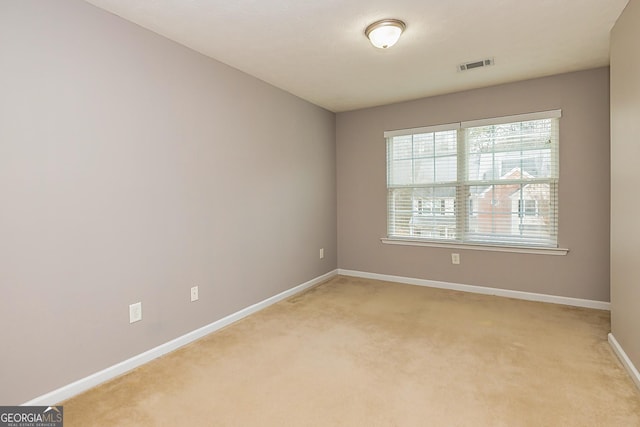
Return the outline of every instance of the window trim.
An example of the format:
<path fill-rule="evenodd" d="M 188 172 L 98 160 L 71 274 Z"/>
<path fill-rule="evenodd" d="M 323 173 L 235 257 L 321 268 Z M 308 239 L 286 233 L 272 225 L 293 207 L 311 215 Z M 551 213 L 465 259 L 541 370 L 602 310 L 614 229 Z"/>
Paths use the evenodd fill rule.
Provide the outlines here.
<path fill-rule="evenodd" d="M 385 244 L 411 246 L 433 247 L 503 252 L 552 255 L 566 256 L 570 249 L 560 247 L 558 242 L 558 247 L 527 245 L 509 245 L 504 243 L 494 244 L 484 242 L 480 243 L 470 242 L 452 242 L 406 237 L 392 237 L 388 236 L 379 239 Z M 455 130 L 459 132 L 466 128 L 504 124 L 510 123 L 546 119 L 560 119 L 562 115 L 562 109 L 551 110 L 505 116 L 438 125 L 388 131 L 384 131 L 385 146 L 389 138 L 399 136 L 412 135 L 418 133 L 428 133 L 442 131 Z M 458 154 L 458 163 L 466 161 Z M 464 217 L 459 215 L 458 221 L 464 221 Z M 389 219 L 387 209 L 387 228 Z"/>
<path fill-rule="evenodd" d="M 482 119 L 460 122 L 461 128 L 477 127 L 512 123 L 513 122 L 518 122 L 539 120 L 548 119 L 558 119 L 562 117 L 562 112 L 559 108 L 555 110 L 550 110 L 538 112 L 520 114 L 516 115 L 504 116 L 493 118 Z"/>
<path fill-rule="evenodd" d="M 545 119 L 558 119 L 562 117 L 562 109 L 551 110 L 513 115 L 490 118 L 471 120 L 445 124 L 405 129 L 392 130 L 384 132 L 384 139 L 392 137 L 416 134 L 417 133 L 427 133 L 451 130 L 458 130 L 463 128 L 484 126 L 504 124 L 515 122 L 529 121 Z"/>
<path fill-rule="evenodd" d="M 449 243 L 442 241 L 435 241 L 418 239 L 404 238 L 394 238 L 386 237 L 379 240 L 384 244 L 407 246 L 411 246 L 432 247 L 454 249 L 472 250 L 517 253 L 547 255 L 563 256 L 568 254 L 569 248 L 563 248 L 524 246 L 492 245 L 487 244 L 465 243 Z"/>
<path fill-rule="evenodd" d="M 408 129 L 404 129 L 389 131 L 385 131 L 384 134 L 385 139 L 393 137 L 409 135 L 424 133 L 441 132 L 441 131 L 460 130 L 461 128 L 461 124 L 459 121 L 458 123 L 454 123 L 422 127 Z"/>

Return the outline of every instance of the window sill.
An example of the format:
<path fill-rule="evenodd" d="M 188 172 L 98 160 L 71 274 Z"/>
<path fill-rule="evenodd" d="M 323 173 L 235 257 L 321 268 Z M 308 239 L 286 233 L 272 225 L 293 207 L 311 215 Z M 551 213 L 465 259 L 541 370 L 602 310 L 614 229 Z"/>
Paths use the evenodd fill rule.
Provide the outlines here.
<path fill-rule="evenodd" d="M 437 247 L 442 248 L 471 250 L 490 251 L 516 253 L 562 256 L 567 255 L 570 249 L 564 248 L 527 247 L 472 244 L 452 243 L 429 241 L 408 239 L 390 238 L 380 238 L 381 242 L 385 244 L 409 246 Z"/>

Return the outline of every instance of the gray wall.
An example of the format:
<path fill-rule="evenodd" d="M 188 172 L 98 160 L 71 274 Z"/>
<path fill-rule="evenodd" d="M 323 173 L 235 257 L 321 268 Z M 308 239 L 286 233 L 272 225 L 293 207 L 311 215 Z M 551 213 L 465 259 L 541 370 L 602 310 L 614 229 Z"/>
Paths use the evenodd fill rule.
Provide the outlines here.
<path fill-rule="evenodd" d="M 640 206 L 637 187 L 640 180 L 640 169 L 637 162 L 640 157 L 640 54 L 638 50 L 638 40 L 640 40 L 640 0 L 631 0 L 616 24 L 611 35 L 611 187 L 611 279 L 612 333 L 623 348 L 636 367 L 640 369 L 640 336 L 638 332 L 640 325 L 640 272 L 638 265 L 640 258 L 640 223 L 638 217 Z"/>
<path fill-rule="evenodd" d="M 0 404 L 18 404 L 98 371 L 331 270 L 337 267 L 336 246 L 335 115 L 79 0 L 37 1 L 5 1 L 0 2 L 0 143 Z M 128 304 L 143 301 L 144 321 L 128 324 Z M 200 286 L 200 302 L 189 303 L 189 288 Z M 325 248 L 325 258 L 320 261 L 318 251 Z"/>
<path fill-rule="evenodd" d="M 414 101 L 338 114 L 336 123 L 338 190 L 338 268 L 492 287 L 603 301 L 609 301 L 609 151 L 610 147 L 609 122 L 609 68 L 591 70 L 423 99 Z M 461 254 L 461 265 L 451 265 L 451 249 L 386 245 L 378 240 L 386 235 L 386 176 L 384 131 L 562 108 L 563 114 L 560 126 L 560 191 L 559 245 L 571 249 L 567 256 L 536 255 L 466 250 L 454 250 Z"/>

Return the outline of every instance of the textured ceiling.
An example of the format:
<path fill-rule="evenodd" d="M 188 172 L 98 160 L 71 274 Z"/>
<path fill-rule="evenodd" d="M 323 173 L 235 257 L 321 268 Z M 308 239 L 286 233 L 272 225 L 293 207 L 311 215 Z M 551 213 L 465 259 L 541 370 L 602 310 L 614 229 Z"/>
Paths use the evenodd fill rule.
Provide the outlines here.
<path fill-rule="evenodd" d="M 453 1 L 431 0 L 171 0 L 86 0 L 97 6 L 334 112 L 345 111 L 508 82 L 607 65 L 609 61 L 609 32 L 628 0 L 539 0 L 535 1 L 503 0 L 459 0 Z M 397 18 L 405 21 L 408 27 L 397 45 L 387 51 L 371 47 L 364 35 L 366 25 L 383 18 Z M 457 72 L 457 64 L 491 57 L 495 59 L 495 66 L 463 72 Z"/>

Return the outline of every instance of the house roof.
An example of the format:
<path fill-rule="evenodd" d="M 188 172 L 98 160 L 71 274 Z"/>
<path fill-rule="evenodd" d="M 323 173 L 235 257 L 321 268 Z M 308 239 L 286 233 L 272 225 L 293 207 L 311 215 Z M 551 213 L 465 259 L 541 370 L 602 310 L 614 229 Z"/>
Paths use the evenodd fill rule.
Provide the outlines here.
<path fill-rule="evenodd" d="M 499 178 L 502 180 L 519 179 L 523 178 L 528 179 L 534 178 L 534 176 L 525 171 L 523 171 L 519 168 L 513 168 L 508 172 L 504 174 Z M 506 192 L 501 196 L 506 197 L 510 197 L 514 194 L 520 190 L 520 184 L 514 184 L 505 186 Z M 486 193 L 492 190 L 492 186 L 488 186 L 486 189 L 479 194 L 479 197 L 485 197 Z"/>

